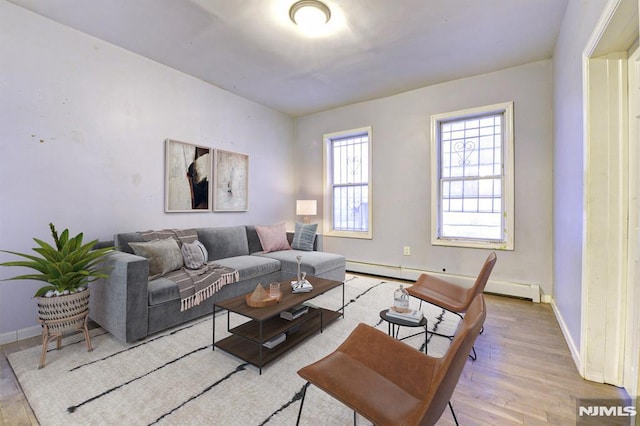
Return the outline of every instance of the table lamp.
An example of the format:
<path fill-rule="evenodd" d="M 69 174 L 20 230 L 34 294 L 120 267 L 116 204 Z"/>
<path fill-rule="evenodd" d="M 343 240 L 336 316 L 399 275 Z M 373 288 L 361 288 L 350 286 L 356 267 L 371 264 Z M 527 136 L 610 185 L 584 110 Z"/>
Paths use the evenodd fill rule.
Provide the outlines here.
<path fill-rule="evenodd" d="M 304 216 L 304 223 L 310 223 L 310 220 L 308 216 L 315 216 L 317 213 L 317 200 L 296 200 L 296 215 L 300 216 Z"/>

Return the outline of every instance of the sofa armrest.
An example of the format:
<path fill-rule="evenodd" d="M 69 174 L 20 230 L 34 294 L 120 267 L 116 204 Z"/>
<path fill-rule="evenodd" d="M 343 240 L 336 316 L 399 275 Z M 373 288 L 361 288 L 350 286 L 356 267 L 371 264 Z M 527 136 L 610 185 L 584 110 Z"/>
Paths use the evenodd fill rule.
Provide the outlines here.
<path fill-rule="evenodd" d="M 122 342 L 131 342 L 146 337 L 148 328 L 148 262 L 146 258 L 122 252 L 112 252 L 103 263 L 109 277 L 105 279 L 100 279 L 91 283 L 90 310 L 89 317 Z"/>

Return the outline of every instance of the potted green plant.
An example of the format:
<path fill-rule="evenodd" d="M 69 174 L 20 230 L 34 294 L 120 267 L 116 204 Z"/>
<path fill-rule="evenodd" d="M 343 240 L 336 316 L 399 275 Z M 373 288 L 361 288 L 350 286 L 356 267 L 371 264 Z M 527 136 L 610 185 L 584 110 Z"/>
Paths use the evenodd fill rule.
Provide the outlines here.
<path fill-rule="evenodd" d="M 107 254 L 113 251 L 113 247 L 94 248 L 98 240 L 83 244 L 83 232 L 72 238 L 66 228 L 59 236 L 54 225 L 50 222 L 49 226 L 55 243 L 55 247 L 39 239 L 33 238 L 39 246 L 32 249 L 36 254 L 28 254 L 5 250 L 0 251 L 27 259 L 0 263 L 0 266 L 13 266 L 33 269 L 35 273 L 19 275 L 6 280 L 37 280 L 47 283 L 36 291 L 35 296 L 38 300 L 39 315 L 41 320 L 59 323 L 59 331 L 75 326 L 77 322 L 67 323 L 59 320 L 78 316 L 78 314 L 88 310 L 89 296 L 88 283 L 108 276 L 102 266 L 102 262 Z"/>

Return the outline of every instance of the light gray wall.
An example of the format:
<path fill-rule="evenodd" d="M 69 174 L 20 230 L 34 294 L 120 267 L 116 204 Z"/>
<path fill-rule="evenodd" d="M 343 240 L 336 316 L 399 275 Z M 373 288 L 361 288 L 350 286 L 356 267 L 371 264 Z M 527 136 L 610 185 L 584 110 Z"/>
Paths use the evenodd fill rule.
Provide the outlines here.
<path fill-rule="evenodd" d="M 554 182 L 554 206 L 553 215 L 555 228 L 553 249 L 554 257 L 554 299 L 561 317 L 576 347 L 580 348 L 581 328 L 582 268 L 583 255 L 584 159 L 584 134 L 582 60 L 583 50 L 607 2 L 606 0 L 592 0 L 588 1 L 570 0 L 565 15 L 554 53 Z"/>
<path fill-rule="evenodd" d="M 69 227 L 74 234 L 83 231 L 87 239 L 112 239 L 114 233 L 147 229 L 293 221 L 295 209 L 292 165 L 294 161 L 293 120 L 289 117 L 164 66 L 58 24 L 4 1 L 0 1 L 0 195 L 0 248 L 17 251 L 30 251 L 34 236 L 51 242 L 47 223 L 52 222 L 60 229 Z M 164 213 L 164 142 L 167 138 L 250 154 L 249 212 L 244 213 Z M 0 341 L 15 331 L 35 325 L 37 316 L 33 294 L 39 286 L 36 282 L 0 282 Z M 0 280 L 24 271 L 12 268 L 0 268 Z M 0 261 L 13 260 L 12 256 L 0 253 Z"/>
<path fill-rule="evenodd" d="M 552 294 L 552 67 L 550 59 L 535 63 L 419 89 L 386 98 L 348 106 L 296 119 L 296 146 L 297 178 L 299 196 L 322 199 L 322 134 L 372 125 L 373 163 L 373 240 L 324 237 L 324 250 L 343 254 L 350 260 L 434 271 L 443 271 L 475 277 L 488 252 L 484 250 L 432 246 L 430 242 L 430 115 L 508 101 L 514 101 L 515 125 L 515 251 L 499 251 L 498 260 L 491 278 L 508 281 L 539 284 L 545 294 Z M 405 244 L 411 247 L 412 256 L 402 256 Z"/>

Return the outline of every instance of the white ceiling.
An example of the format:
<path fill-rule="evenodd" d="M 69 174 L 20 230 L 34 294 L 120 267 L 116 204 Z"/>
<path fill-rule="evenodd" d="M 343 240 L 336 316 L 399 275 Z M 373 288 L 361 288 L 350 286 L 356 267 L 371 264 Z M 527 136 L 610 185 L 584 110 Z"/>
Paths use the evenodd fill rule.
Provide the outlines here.
<path fill-rule="evenodd" d="M 551 57 L 568 0 L 323 0 L 333 12 L 326 34 L 316 37 L 305 36 L 288 18 L 288 9 L 295 0 L 9 0 L 14 3 L 61 23 L 196 77 L 234 93 L 291 115 L 298 116 L 356 102 L 378 98 L 430 85 L 544 59 Z"/>

